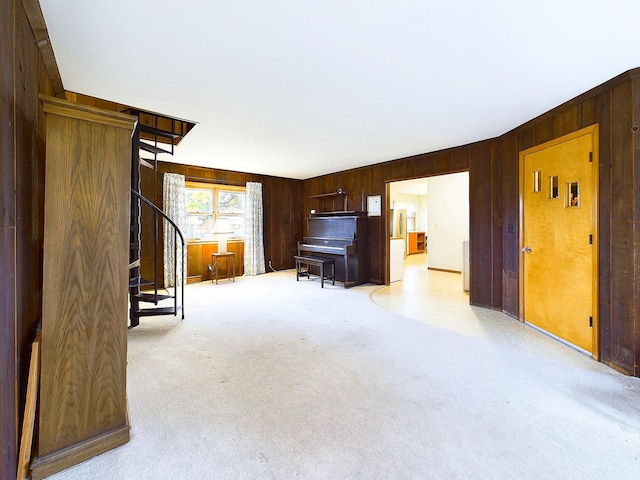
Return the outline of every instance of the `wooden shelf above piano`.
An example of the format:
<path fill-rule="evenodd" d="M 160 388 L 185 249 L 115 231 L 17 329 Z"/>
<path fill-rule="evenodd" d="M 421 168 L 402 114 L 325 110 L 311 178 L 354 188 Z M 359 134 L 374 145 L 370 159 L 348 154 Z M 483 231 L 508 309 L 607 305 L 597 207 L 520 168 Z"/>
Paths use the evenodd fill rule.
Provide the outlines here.
<path fill-rule="evenodd" d="M 345 214 L 349 213 L 353 214 L 355 212 L 347 212 L 347 206 L 348 196 L 346 192 L 340 188 L 335 192 L 327 193 L 309 196 L 309 198 L 318 200 L 319 204 L 319 208 L 316 209 L 316 212 L 310 215 L 334 214 L 341 213 Z M 343 197 L 343 209 L 336 209 L 336 200 L 340 200 L 340 197 Z M 325 209 L 327 199 L 331 201 L 331 209 L 329 210 Z"/>

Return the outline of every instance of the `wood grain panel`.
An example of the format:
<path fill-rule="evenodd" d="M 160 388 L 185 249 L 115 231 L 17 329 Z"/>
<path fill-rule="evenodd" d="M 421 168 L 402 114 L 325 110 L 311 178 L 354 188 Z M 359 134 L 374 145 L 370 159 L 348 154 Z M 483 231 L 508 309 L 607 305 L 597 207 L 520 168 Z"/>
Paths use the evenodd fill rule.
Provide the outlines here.
<path fill-rule="evenodd" d="M 580 104 L 580 114 L 579 129 L 587 127 L 592 125 L 596 123 L 595 108 L 595 97 L 584 99 L 584 101 Z"/>
<path fill-rule="evenodd" d="M 470 146 L 463 148 L 456 149 L 452 151 L 451 160 L 451 169 L 454 171 L 462 171 L 470 169 L 470 157 L 471 151 L 478 152 L 478 145 L 470 145 Z M 482 142 L 480 145 L 488 146 L 490 144 L 487 142 Z"/>
<path fill-rule="evenodd" d="M 15 125 L 13 113 L 15 99 L 13 95 L 14 91 L 14 64 L 13 60 L 15 44 L 14 27 L 14 0 L 2 0 L 2 15 L 0 15 L 0 117 L 2 127 L 0 131 L 0 227 L 13 227 L 15 223 L 14 170 L 14 155 L 15 151 L 14 136 L 15 130 L 4 126 Z"/>
<path fill-rule="evenodd" d="M 29 43 L 37 45 L 39 49 L 39 55 L 43 62 L 48 74 L 52 88 L 53 93 L 57 96 L 64 96 L 64 89 L 60 74 L 43 15 L 38 0 L 22 0 L 22 4 L 32 33 Z M 40 92 L 44 94 L 49 92 Z"/>
<path fill-rule="evenodd" d="M 212 273 L 208 267 L 213 265 L 212 253 L 218 252 L 218 247 L 217 243 L 201 243 L 188 244 L 187 274 L 191 281 L 195 282 L 212 280 Z M 236 276 L 242 276 L 244 273 L 244 242 L 236 241 L 230 241 L 227 245 L 227 250 L 235 254 L 234 259 Z M 228 275 L 227 268 L 227 262 L 223 260 L 220 265 L 219 270 L 220 277 Z"/>
<path fill-rule="evenodd" d="M 23 413 L 23 406 L 26 400 L 26 383 L 31 347 L 41 316 L 42 261 L 41 256 L 42 240 L 44 172 L 44 158 L 40 143 L 40 132 L 43 128 L 39 123 L 45 119 L 39 114 L 38 90 L 49 88 L 46 81 L 41 85 L 42 60 L 37 47 L 33 41 L 33 33 L 26 17 L 18 16 L 15 23 L 16 33 L 16 57 L 18 61 L 18 67 L 15 72 L 15 100 L 16 104 L 15 133 L 16 162 L 15 168 L 16 246 L 16 272 L 29 272 L 29 275 L 18 275 L 16 281 L 16 343 L 18 350 L 18 369 L 19 387 L 18 392 L 19 418 Z"/>
<path fill-rule="evenodd" d="M 199 277 L 197 281 L 201 281 L 205 273 L 202 268 L 203 260 L 203 244 L 189 244 L 187 247 L 187 277 L 196 282 L 196 277 Z"/>
<path fill-rule="evenodd" d="M 0 437 L 3 441 L 0 465 L 0 478 L 15 478 L 16 430 L 21 421 L 26 389 L 31 344 L 41 315 L 41 298 L 42 270 L 41 265 L 44 173 L 43 169 L 44 119 L 36 97 L 38 93 L 51 93 L 53 89 L 23 6 L 23 2 L 2 0 L 0 20 L 0 122 L 3 126 L 0 130 L 0 227 L 3 239 L 0 275 L 4 283 L 0 300 L 2 343 L 2 391 L 3 404 L 0 410 Z M 9 228 L 11 233 L 11 245 L 6 243 Z M 11 404 L 3 403 L 11 397 Z M 6 377 L 8 371 L 13 373 Z"/>
<path fill-rule="evenodd" d="M 633 207 L 635 200 L 633 163 L 632 134 L 631 128 L 632 119 L 631 82 L 626 82 L 613 88 L 611 99 L 611 116 L 614 127 L 611 132 L 611 173 L 612 187 L 616 194 L 612 197 L 611 208 L 611 217 L 614 222 L 627 221 L 632 221 L 634 217 Z"/>
<path fill-rule="evenodd" d="M 471 156 L 471 167 L 469 177 L 470 231 L 470 300 L 472 304 L 491 308 L 493 304 L 493 287 L 496 285 L 487 279 L 492 277 L 493 268 L 492 227 L 492 200 L 493 196 L 492 187 L 492 174 L 490 152 L 488 156 L 486 150 L 476 146 Z"/>
<path fill-rule="evenodd" d="M 42 372 L 38 456 L 33 465 L 33 478 L 40 478 L 54 469 L 60 469 L 112 447 L 114 435 L 120 443 L 128 438 L 126 395 L 126 342 L 127 294 L 128 234 L 130 195 L 129 170 L 132 131 L 135 121 L 134 117 L 104 113 L 104 118 L 98 120 L 101 110 L 78 108 L 66 102 L 43 97 L 47 119 L 47 154 L 45 210 Z M 128 119 L 128 129 L 122 126 Z"/>
<path fill-rule="evenodd" d="M 503 151 L 502 150 L 503 160 L 500 165 L 495 166 L 496 170 L 500 170 L 499 184 L 501 189 L 500 206 L 496 208 L 500 213 L 501 220 L 496 219 L 496 223 L 501 223 L 499 231 L 495 229 L 494 242 L 501 244 L 502 252 L 502 267 L 506 274 L 502 277 L 503 293 L 502 307 L 504 311 L 515 317 L 519 317 L 519 303 L 514 303 L 515 299 L 519 301 L 519 296 L 514 296 L 512 292 L 519 292 L 519 284 L 504 284 L 505 281 L 511 282 L 518 281 L 520 248 L 519 236 L 520 230 L 519 205 L 519 165 L 515 160 L 518 156 L 520 146 L 519 137 L 511 135 L 504 138 Z"/>
<path fill-rule="evenodd" d="M 216 253 L 218 250 L 217 244 L 202 244 L 201 263 L 201 271 L 202 269 L 201 278 L 202 281 L 211 280 L 213 276 L 211 271 L 209 269 L 209 265 L 213 266 L 212 253 Z M 233 251 L 235 254 L 236 250 L 231 243 L 228 243 L 228 251 Z M 219 271 L 224 273 L 226 276 L 226 262 L 222 262 L 225 264 L 224 270 L 220 269 Z M 238 265 L 236 265 L 236 272 L 238 272 Z M 239 259 L 235 258 L 235 260 L 237 264 Z"/>
<path fill-rule="evenodd" d="M 568 108 L 554 116 L 554 137 L 558 137 L 577 131 L 580 127 L 580 105 L 575 105 L 569 108 Z"/>
<path fill-rule="evenodd" d="M 0 478 L 16 478 L 18 423 L 19 414 L 16 399 L 18 392 L 18 376 L 15 344 L 16 334 L 16 319 L 15 296 L 16 283 L 15 270 L 15 255 L 16 249 L 14 237 L 15 229 L 11 227 L 0 226 L 0 249 L 3 253 L 0 258 L 0 379 L 2 386 L 0 390 L 0 437 L 2 441 L 2 448 L 0 448 Z"/>
<path fill-rule="evenodd" d="M 640 310 L 640 282 L 638 282 L 638 278 L 640 278 L 640 222 L 634 222 L 634 301 L 633 305 L 634 313 L 634 323 L 629 329 L 632 336 L 632 351 L 634 356 L 633 365 L 633 369 L 626 373 L 631 375 L 640 376 L 640 328 L 638 328 L 638 318 Z"/>
<path fill-rule="evenodd" d="M 121 234 L 128 227 L 128 182 L 122 178 L 122 171 L 127 172 L 122 157 L 106 156 L 112 145 L 118 145 L 117 151 L 127 151 L 128 138 L 121 136 L 112 128 L 49 116 L 49 124 L 52 134 L 48 139 L 47 191 L 45 205 L 45 285 L 48 293 L 44 299 L 43 340 L 46 347 L 43 351 L 43 378 L 49 378 L 42 390 L 40 455 L 44 456 L 75 444 L 78 440 L 96 436 L 105 430 L 121 426 L 126 415 L 124 375 L 126 363 L 126 329 L 116 327 L 126 315 L 127 292 L 119 269 L 128 262 L 126 237 Z M 67 139 L 92 138 L 100 140 L 93 143 L 79 142 L 72 146 L 73 164 L 64 161 L 68 151 Z M 96 405 L 103 405 L 96 420 L 85 414 L 94 410 Z M 89 377 L 99 382 L 86 391 L 86 381 Z M 104 373 L 104 368 L 118 372 L 118 378 Z"/>
<path fill-rule="evenodd" d="M 629 222 L 614 222 L 612 226 L 611 249 L 611 269 L 617 273 L 612 279 L 612 307 L 613 321 L 611 327 L 611 349 L 609 358 L 603 358 L 603 361 L 628 374 L 633 374 L 635 357 L 634 346 L 635 293 L 634 282 L 634 225 Z"/>
<path fill-rule="evenodd" d="M 537 123 L 535 123 L 533 128 L 534 140 L 534 145 L 538 145 L 554 139 L 554 115 L 543 115 Z"/>
<path fill-rule="evenodd" d="M 634 177 L 633 179 L 634 187 L 634 199 L 633 218 L 635 222 L 640 221 L 640 132 L 640 77 L 634 79 L 630 82 L 632 98 L 631 96 L 632 104 L 631 102 L 632 111 L 631 126 L 629 134 L 632 147 L 632 157 Z"/>
<path fill-rule="evenodd" d="M 0 478 L 16 478 L 18 445 L 17 441 L 18 435 L 19 410 L 16 400 L 19 388 L 18 355 L 15 344 L 17 335 L 16 288 L 15 264 L 16 260 L 15 229 L 15 191 L 14 187 L 15 175 L 15 143 L 14 98 L 15 6 L 15 0 L 0 0 L 0 88 L 0 155 L 0 253 L 0 321 L 0 398 L 0 437 L 2 444 L 0 451 Z"/>
<path fill-rule="evenodd" d="M 600 351 L 600 358 L 603 362 L 607 358 L 610 364 L 612 345 L 612 338 L 611 334 L 612 326 L 611 295 L 611 227 L 610 201 L 612 189 L 611 180 L 611 148 L 610 91 L 606 91 L 596 96 L 594 104 L 595 114 L 599 127 L 599 189 L 600 193 L 599 200 L 599 210 L 598 215 L 600 236 L 599 241 L 599 286 L 600 290 L 599 307 Z"/>

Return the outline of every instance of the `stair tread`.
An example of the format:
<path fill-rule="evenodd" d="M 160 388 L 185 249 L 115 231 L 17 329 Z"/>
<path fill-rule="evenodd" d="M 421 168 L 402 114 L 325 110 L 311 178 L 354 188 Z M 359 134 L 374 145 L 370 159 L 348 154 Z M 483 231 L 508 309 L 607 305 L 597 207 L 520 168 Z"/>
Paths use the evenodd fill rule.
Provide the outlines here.
<path fill-rule="evenodd" d="M 156 154 L 163 154 L 161 153 L 172 155 L 171 151 L 158 147 L 155 146 L 143 141 L 139 141 L 139 148 L 148 152 Z"/>
<path fill-rule="evenodd" d="M 158 294 L 148 293 L 139 293 L 132 296 L 140 301 L 147 302 L 151 302 L 155 303 L 162 300 L 175 298 L 171 295 Z"/>
<path fill-rule="evenodd" d="M 139 130 L 143 132 L 168 138 L 174 139 L 182 137 L 182 135 L 165 130 L 155 127 L 143 124 L 138 125 Z"/>
<path fill-rule="evenodd" d="M 137 316 L 141 317 L 143 316 L 147 316 L 166 315 L 170 314 L 175 315 L 182 309 L 181 305 L 176 308 L 172 307 L 157 307 L 141 309 L 135 312 Z"/>
<path fill-rule="evenodd" d="M 154 166 L 155 161 L 153 159 L 149 159 L 140 157 L 139 159 L 140 165 L 150 168 L 155 170 L 155 164 Z"/>
<path fill-rule="evenodd" d="M 152 285 L 155 283 L 142 277 L 135 277 L 129 279 L 129 287 L 133 287 L 145 285 Z"/>

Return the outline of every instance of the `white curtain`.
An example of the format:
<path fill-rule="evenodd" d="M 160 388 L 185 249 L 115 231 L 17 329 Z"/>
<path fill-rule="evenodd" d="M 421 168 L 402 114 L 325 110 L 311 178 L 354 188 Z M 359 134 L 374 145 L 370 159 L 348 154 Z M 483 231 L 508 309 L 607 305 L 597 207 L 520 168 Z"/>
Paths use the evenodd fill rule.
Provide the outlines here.
<path fill-rule="evenodd" d="M 244 254 L 244 275 L 256 275 L 266 273 L 263 238 L 263 215 L 262 184 L 255 182 L 246 182 L 246 189 L 245 231 Z"/>
<path fill-rule="evenodd" d="M 171 173 L 165 173 L 163 179 L 163 208 L 164 212 L 178 227 L 182 232 L 186 232 L 186 211 L 185 178 L 183 175 Z M 181 285 L 184 279 L 181 260 L 179 256 L 182 252 L 186 259 L 186 249 L 182 250 L 182 246 L 179 236 L 175 239 L 174 236 L 174 230 L 168 222 L 164 221 L 163 235 L 164 243 L 164 284 L 165 288 L 173 286 L 174 278 L 174 273 L 177 274 L 177 285 Z M 174 239 L 178 244 L 177 272 L 174 271 L 174 262 L 173 258 L 175 250 Z"/>

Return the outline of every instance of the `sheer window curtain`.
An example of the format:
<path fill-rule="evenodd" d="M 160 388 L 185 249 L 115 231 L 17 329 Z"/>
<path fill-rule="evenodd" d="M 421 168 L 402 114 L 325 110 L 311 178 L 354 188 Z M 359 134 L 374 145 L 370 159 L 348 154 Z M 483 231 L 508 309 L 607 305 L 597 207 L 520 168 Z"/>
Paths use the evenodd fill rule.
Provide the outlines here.
<path fill-rule="evenodd" d="M 263 215 L 262 184 L 257 182 L 246 182 L 246 189 L 245 231 L 244 254 L 244 275 L 257 275 L 266 273 L 265 266 L 264 246 L 263 237 Z"/>
<path fill-rule="evenodd" d="M 179 228 L 182 232 L 186 232 L 186 209 L 185 178 L 183 175 L 171 173 L 165 173 L 163 177 L 163 208 L 164 212 Z M 164 250 L 163 254 L 164 274 L 164 284 L 165 288 L 173 286 L 174 276 L 174 266 L 173 257 L 175 249 L 175 239 L 173 229 L 169 223 L 165 221 L 163 230 Z M 184 280 L 181 268 L 181 258 L 177 259 L 177 282 L 180 286 Z M 177 240 L 179 250 L 182 246 L 180 243 L 179 236 Z M 186 247 L 182 252 L 186 257 Z M 177 254 L 180 255 L 180 249 Z"/>

